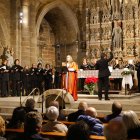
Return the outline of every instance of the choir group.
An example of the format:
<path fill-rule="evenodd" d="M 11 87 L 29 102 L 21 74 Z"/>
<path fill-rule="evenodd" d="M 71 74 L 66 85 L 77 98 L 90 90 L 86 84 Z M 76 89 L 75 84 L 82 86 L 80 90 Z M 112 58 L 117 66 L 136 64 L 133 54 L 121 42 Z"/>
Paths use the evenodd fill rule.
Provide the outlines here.
<path fill-rule="evenodd" d="M 39 89 L 40 94 L 45 90 L 47 90 L 53 88 L 60 88 L 59 75 L 53 68 L 51 68 L 49 64 L 46 64 L 44 69 L 41 63 L 38 63 L 37 67 L 36 64 L 32 64 L 32 66 L 30 69 L 28 65 L 24 67 L 20 66 L 20 62 L 18 58 L 14 61 L 14 65 L 11 67 L 10 67 L 7 65 L 8 61 L 7 60 L 3 60 L 2 64 L 0 67 L 0 95 L 1 97 L 14 96 L 20 96 L 20 94 L 28 96 L 31 91 L 35 88 Z"/>

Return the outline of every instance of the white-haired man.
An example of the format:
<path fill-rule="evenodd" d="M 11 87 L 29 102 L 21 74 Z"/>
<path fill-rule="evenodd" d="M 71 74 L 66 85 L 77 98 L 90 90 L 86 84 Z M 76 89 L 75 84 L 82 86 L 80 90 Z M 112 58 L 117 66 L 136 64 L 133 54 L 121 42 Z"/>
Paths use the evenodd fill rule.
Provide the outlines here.
<path fill-rule="evenodd" d="M 58 108 L 54 107 L 56 106 L 51 106 L 47 109 L 46 114 L 46 115 L 48 119 L 47 123 L 43 125 L 42 130 L 44 132 L 53 132 L 57 131 L 58 132 L 62 132 L 66 133 L 68 129 L 67 126 L 62 123 L 58 121 L 57 120 L 59 115 L 59 111 Z"/>

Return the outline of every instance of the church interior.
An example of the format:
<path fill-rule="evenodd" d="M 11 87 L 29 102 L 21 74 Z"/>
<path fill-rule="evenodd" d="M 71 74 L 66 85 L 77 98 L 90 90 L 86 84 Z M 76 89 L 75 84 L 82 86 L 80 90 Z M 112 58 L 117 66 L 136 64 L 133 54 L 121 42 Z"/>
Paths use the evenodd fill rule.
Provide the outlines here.
<path fill-rule="evenodd" d="M 66 133 L 60 131 L 53 133 L 55 130 L 49 133 L 40 128 L 41 132 L 38 132 L 41 136 L 56 140 L 68 140 L 69 125 L 74 125 L 79 118 L 69 120 L 72 113 L 82 110 L 84 114 L 78 115 L 84 120 L 87 114 L 92 117 L 87 124 L 92 122 L 95 119 L 99 119 L 101 123 L 98 127 L 94 126 L 93 128 L 96 133 L 90 133 L 89 139 L 76 138 L 79 140 L 120 140 L 124 136 L 123 140 L 127 140 L 133 138 L 140 139 L 140 63 L 140 0 L 0 0 L 0 114 L 6 121 L 7 125 L 5 131 L 6 135 L 1 135 L 9 140 L 20 140 L 18 139 L 13 139 L 11 134 L 22 133 L 26 131 L 23 127 L 18 128 L 8 127 L 14 115 L 15 107 L 24 107 L 26 114 L 24 121 L 29 112 L 35 111 L 28 108 L 28 101 L 35 104 L 36 111 L 41 113 L 42 116 L 48 118 L 42 123 L 53 121 L 46 115 L 49 111 L 50 103 L 54 104 L 59 112 L 58 118 L 64 116 L 65 120 L 59 120 L 66 125 Z M 126 127 L 127 134 L 118 132 L 123 129 L 124 124 L 127 126 L 126 118 L 128 114 L 138 121 L 137 127 L 131 131 Z M 119 117 L 119 125 L 115 127 L 116 120 L 111 124 L 106 119 L 112 119 Z M 98 63 L 102 58 L 106 59 L 107 69 L 103 65 Z M 110 75 L 100 76 L 100 71 L 105 69 Z M 91 86 L 88 82 L 92 79 Z M 99 127 L 102 133 L 98 133 Z M 100 65 L 104 67 L 100 70 Z M 37 140 L 46 140 L 44 139 L 34 139 Z M 105 77 L 107 80 L 101 80 Z M 114 137 L 113 130 L 116 134 Z M 117 114 L 113 114 L 116 110 Z M 114 128 L 111 132 L 110 128 Z M 131 138 L 130 132 L 133 134 Z M 71 139 L 75 139 L 73 136 Z M 122 120 L 120 121 L 120 116 Z"/>

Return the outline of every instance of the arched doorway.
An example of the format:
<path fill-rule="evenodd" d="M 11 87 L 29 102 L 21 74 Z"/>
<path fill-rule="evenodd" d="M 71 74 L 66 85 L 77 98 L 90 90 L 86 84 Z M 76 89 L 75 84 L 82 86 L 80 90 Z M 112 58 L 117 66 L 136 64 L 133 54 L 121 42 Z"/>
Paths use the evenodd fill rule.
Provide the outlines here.
<path fill-rule="evenodd" d="M 65 58 L 67 54 L 69 54 L 73 56 L 74 60 L 78 61 L 77 60 L 77 48 L 76 39 L 77 41 L 79 35 L 79 31 L 78 22 L 76 17 L 72 10 L 65 4 L 61 1 L 57 0 L 46 5 L 41 9 L 38 11 L 40 11 L 37 15 L 36 32 L 38 40 L 38 56 L 41 57 L 42 57 L 42 59 L 46 61 L 51 59 L 51 64 L 60 65 L 62 61 L 65 61 Z M 41 42 L 45 41 L 45 33 L 46 32 L 47 33 L 46 35 L 50 37 L 50 41 L 46 42 L 43 43 L 45 47 L 42 47 Z M 44 36 L 44 40 L 42 40 L 41 35 Z M 46 31 L 47 30 L 48 30 L 48 33 Z"/>

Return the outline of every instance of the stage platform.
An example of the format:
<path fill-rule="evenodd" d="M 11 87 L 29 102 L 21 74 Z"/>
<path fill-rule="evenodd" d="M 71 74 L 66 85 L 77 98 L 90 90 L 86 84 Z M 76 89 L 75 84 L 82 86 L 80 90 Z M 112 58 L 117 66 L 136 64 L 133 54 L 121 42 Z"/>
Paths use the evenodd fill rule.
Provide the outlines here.
<path fill-rule="evenodd" d="M 98 100 L 98 96 L 96 95 L 78 94 L 78 100 L 71 104 L 67 104 L 65 109 L 63 111 L 64 114 L 67 115 L 72 112 L 76 111 L 79 103 L 81 101 L 85 101 L 89 104 L 88 105 L 96 108 L 99 115 L 101 114 L 105 114 L 105 115 L 110 113 L 111 112 L 111 108 L 112 104 L 114 101 L 118 101 L 122 103 L 123 107 L 123 111 L 126 110 L 134 110 L 138 115 L 140 118 L 140 93 L 134 93 L 131 95 L 127 95 L 111 94 L 109 95 L 111 100 L 107 101 L 103 99 L 102 101 Z M 5 98 L 0 98 L 0 115 L 7 119 L 11 118 L 12 114 L 14 108 L 20 106 L 20 97 L 7 97 Z M 35 96 L 36 105 L 36 109 L 40 112 L 42 112 L 42 103 L 37 101 L 39 100 L 39 96 Z M 21 102 L 26 101 L 26 96 L 23 96 L 21 100 Z M 44 113 L 45 111 L 45 102 L 44 104 Z M 28 98 L 32 98 L 32 95 L 31 97 Z"/>

